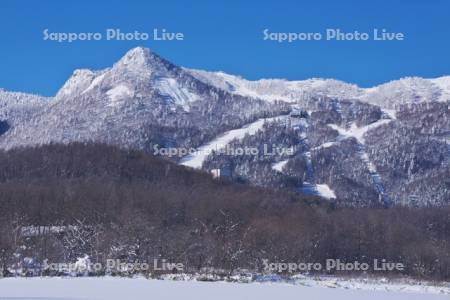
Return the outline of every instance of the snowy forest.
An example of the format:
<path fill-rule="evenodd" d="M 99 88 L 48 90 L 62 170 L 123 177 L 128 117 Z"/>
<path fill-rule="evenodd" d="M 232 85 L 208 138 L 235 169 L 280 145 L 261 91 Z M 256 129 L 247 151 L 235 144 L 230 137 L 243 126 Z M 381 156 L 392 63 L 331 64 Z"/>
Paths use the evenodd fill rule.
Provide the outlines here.
<path fill-rule="evenodd" d="M 0 152 L 0 268 L 3 276 L 64 275 L 39 268 L 44 261 L 69 263 L 86 256 L 93 262 L 103 262 L 107 259 L 119 259 L 125 262 L 149 261 L 162 257 L 170 261 L 183 263 L 187 272 L 214 272 L 227 275 L 244 270 L 263 273 L 263 259 L 278 262 L 323 262 L 329 257 L 349 261 L 369 262 L 375 259 L 384 259 L 405 264 L 405 271 L 383 275 L 445 280 L 450 279 L 450 229 L 449 208 L 421 208 L 399 207 L 389 208 L 339 207 L 319 197 L 252 186 L 227 180 L 214 179 L 208 174 L 177 165 L 170 161 L 135 150 L 125 150 L 103 144 L 73 143 L 66 145 L 55 144 Z M 103 275 L 101 271 L 90 275 Z"/>

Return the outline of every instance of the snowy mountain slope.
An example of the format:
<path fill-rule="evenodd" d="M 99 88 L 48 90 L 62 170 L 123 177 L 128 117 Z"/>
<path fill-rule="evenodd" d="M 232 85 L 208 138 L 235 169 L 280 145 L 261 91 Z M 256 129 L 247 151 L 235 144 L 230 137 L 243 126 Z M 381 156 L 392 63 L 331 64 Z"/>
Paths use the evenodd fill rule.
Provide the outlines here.
<path fill-rule="evenodd" d="M 371 89 L 368 89 L 360 99 L 363 101 L 387 108 L 393 108 L 399 105 L 409 103 L 414 103 L 435 101 L 446 100 L 450 98 L 445 99 L 445 95 L 448 95 L 449 90 L 447 86 L 435 84 L 436 82 L 440 82 L 439 79 L 425 79 L 417 77 L 409 77 L 393 81 L 383 84 Z"/>
<path fill-rule="evenodd" d="M 8 149 L 13 147 L 58 142 L 66 143 L 73 141 L 97 141 L 148 150 L 154 143 L 173 143 L 190 146 L 197 146 L 210 136 L 214 136 L 229 129 L 240 127 L 261 117 L 280 114 L 284 108 L 257 99 L 253 99 L 231 94 L 208 85 L 196 79 L 182 69 L 172 64 L 146 48 L 134 48 L 110 68 L 100 71 L 77 70 L 60 90 L 53 101 L 29 119 L 18 124 L 0 139 L 0 147 Z"/>
<path fill-rule="evenodd" d="M 234 158 L 214 153 L 207 158 L 203 169 L 208 170 L 230 166 L 236 177 L 247 180 L 252 184 L 280 188 L 290 188 L 306 194 L 318 195 L 328 199 L 335 199 L 344 205 L 357 206 L 387 206 L 399 204 L 426 206 L 437 206 L 449 204 L 449 191 L 445 182 L 436 180 L 446 174 L 449 151 L 444 138 L 450 134 L 450 111 L 446 102 L 439 102 L 405 105 L 397 112 L 361 102 L 343 101 L 322 98 L 305 101 L 301 106 L 309 113 L 299 118 L 298 114 L 291 114 L 286 121 L 276 124 L 240 141 L 232 143 L 234 147 L 261 147 L 261 145 L 280 145 L 284 148 L 293 147 L 297 150 L 290 156 L 247 156 Z M 433 189 L 440 192 L 432 194 Z M 388 147 L 393 150 L 384 151 Z M 417 181 L 422 182 L 419 187 Z"/>
<path fill-rule="evenodd" d="M 299 81 L 291 81 L 280 79 L 263 79 L 254 81 L 250 81 L 237 76 L 230 75 L 222 72 L 210 72 L 199 70 L 187 70 L 194 76 L 201 80 L 217 87 L 233 93 L 247 96 L 260 98 L 268 101 L 281 100 L 289 102 L 297 102 L 312 97 L 322 96 L 331 98 L 342 99 L 356 99 L 386 108 L 393 108 L 399 105 L 412 102 L 439 101 L 445 101 L 450 99 L 450 76 L 431 79 L 427 79 L 416 77 L 408 77 L 393 81 L 370 88 L 361 88 L 355 85 L 332 79 L 323 79 L 317 78 Z"/>
<path fill-rule="evenodd" d="M 46 99 L 42 97 L 0 90 L 0 148 L 7 149 L 22 146 L 79 141 L 93 141 L 152 151 L 154 146 L 169 147 L 199 148 L 201 154 L 184 157 L 181 161 L 183 165 L 200 168 L 205 160 L 211 169 L 226 161 L 243 180 L 247 180 L 252 184 L 279 188 L 309 186 L 318 194 L 318 185 L 323 185 L 327 198 L 336 198 L 351 202 L 364 198 L 365 203 L 373 203 L 380 194 L 386 193 L 397 203 L 408 203 L 409 193 L 424 198 L 423 203 L 441 205 L 448 202 L 446 182 L 436 183 L 437 178 L 448 171 L 448 146 L 443 140 L 450 135 L 450 112 L 447 100 L 450 93 L 450 77 L 427 79 L 414 77 L 401 79 L 368 89 L 336 80 L 314 79 L 299 81 L 268 79 L 252 81 L 220 72 L 209 72 L 178 67 L 147 49 L 138 47 L 129 51 L 111 67 L 100 71 L 76 70 L 53 98 Z M 277 143 L 286 148 L 295 146 L 297 153 L 292 156 L 220 158 L 208 156 L 208 150 L 222 147 L 229 143 L 241 146 L 260 147 Z M 296 112 L 298 113 L 270 128 L 264 127 L 261 120 Z M 312 155 L 305 164 L 317 168 L 317 178 L 308 177 L 309 172 L 304 170 L 305 152 Z M 440 189 L 438 196 L 431 194 L 434 188 Z M 415 183 L 428 182 L 427 187 Z"/>
<path fill-rule="evenodd" d="M 232 93 L 263 99 L 269 101 L 282 100 L 280 101 L 294 102 L 312 96 L 324 96 L 332 98 L 349 99 L 360 97 L 364 91 L 355 85 L 332 79 L 322 79 L 316 78 L 300 81 L 290 81 L 282 79 L 263 79 L 254 81 L 250 81 L 237 76 L 230 75 L 222 72 L 211 72 L 199 70 L 187 70 L 194 76 L 203 81 Z"/>
<path fill-rule="evenodd" d="M 335 130 L 341 135 L 337 137 L 339 141 L 345 138 L 355 138 L 359 143 L 364 144 L 364 135 L 370 130 L 382 125 L 387 124 L 392 120 L 389 119 L 381 119 L 377 121 L 366 126 L 358 127 L 355 123 L 351 123 L 350 128 L 343 128 L 335 124 L 329 124 L 329 128 L 330 127 Z"/>
<path fill-rule="evenodd" d="M 437 78 L 434 79 L 430 79 L 431 82 L 438 86 L 441 90 L 442 91 L 440 100 L 443 101 L 450 99 L 450 76 L 445 76 Z"/>
<path fill-rule="evenodd" d="M 365 145 L 365 134 L 371 130 L 383 125 L 387 124 L 393 120 L 390 119 L 381 119 L 377 121 L 366 126 L 361 127 L 357 127 L 355 123 L 352 123 L 349 129 L 342 128 L 334 124 L 329 124 L 330 127 L 339 132 L 339 135 L 336 140 L 340 140 L 348 138 L 355 138 L 358 143 L 358 154 L 369 172 L 372 178 L 374 186 L 381 199 L 386 206 L 390 204 L 390 200 L 386 194 L 385 188 L 382 182 L 380 174 L 377 171 L 376 167 L 370 159 L 367 153 Z"/>
<path fill-rule="evenodd" d="M 241 139 L 247 135 L 252 135 L 262 129 L 264 124 L 276 120 L 281 120 L 287 116 L 281 116 L 279 117 L 267 118 L 263 118 L 256 121 L 252 123 L 248 124 L 243 127 L 238 129 L 234 129 L 226 132 L 215 139 L 202 146 L 198 148 L 196 153 L 185 157 L 180 161 L 181 165 L 187 166 L 192 168 L 196 168 L 198 169 L 202 167 L 203 163 L 207 157 L 209 155 L 214 151 L 220 150 L 224 148 L 233 140 L 237 139 Z"/>
<path fill-rule="evenodd" d="M 86 69 L 79 69 L 74 71 L 72 75 L 65 83 L 59 91 L 55 97 L 58 99 L 63 97 L 77 94 L 82 93 L 88 88 L 89 88 L 95 78 L 98 78 L 97 73 L 93 71 Z"/>
<path fill-rule="evenodd" d="M 51 98 L 44 97 L 36 95 L 17 92 L 11 92 L 0 89 L 0 136 L 13 127 L 29 118 L 36 112 L 40 110 L 46 106 L 51 100 Z"/>
<path fill-rule="evenodd" d="M 9 118 L 14 119 L 13 112 L 28 111 L 32 111 L 35 109 L 45 106 L 52 98 L 37 95 L 18 92 L 11 92 L 0 88 L 0 119 L 4 120 Z"/>

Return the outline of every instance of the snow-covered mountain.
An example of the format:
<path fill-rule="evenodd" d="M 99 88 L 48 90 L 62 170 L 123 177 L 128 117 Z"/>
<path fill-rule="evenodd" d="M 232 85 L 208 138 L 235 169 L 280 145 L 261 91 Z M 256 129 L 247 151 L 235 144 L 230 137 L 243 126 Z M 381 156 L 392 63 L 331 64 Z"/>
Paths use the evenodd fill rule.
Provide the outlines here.
<path fill-rule="evenodd" d="M 432 79 L 426 79 L 418 77 L 408 77 L 393 81 L 371 88 L 361 88 L 356 85 L 333 79 L 323 79 L 317 78 L 298 81 L 291 81 L 280 79 L 263 79 L 254 81 L 250 81 L 237 76 L 231 75 L 221 72 L 212 72 L 190 69 L 189 72 L 194 76 L 207 83 L 232 93 L 250 97 L 260 98 L 268 101 L 281 100 L 289 102 L 297 102 L 307 98 L 321 96 L 338 99 L 355 99 L 386 108 L 393 108 L 404 103 L 419 102 L 445 101 L 450 99 L 450 76 L 443 77 Z"/>
<path fill-rule="evenodd" d="M 181 163 L 208 171 L 215 168 L 229 168 L 238 180 L 258 185 L 289 189 L 302 192 L 312 191 L 318 194 L 325 186 L 330 199 L 336 199 L 350 205 L 365 205 L 398 203 L 412 205 L 444 205 L 450 202 L 450 183 L 440 179 L 450 177 L 450 76 L 433 79 L 405 78 L 367 89 L 333 79 L 312 79 L 300 81 L 290 81 L 279 79 L 248 80 L 221 72 L 210 72 L 183 68 L 173 64 L 147 49 L 139 47 L 131 50 L 110 68 L 98 71 L 76 70 L 53 98 L 49 98 L 0 90 L 0 148 L 9 149 L 22 146 L 79 141 L 101 142 L 153 152 L 154 146 L 209 149 L 220 146 L 271 148 L 275 145 L 296 150 L 291 154 L 281 153 L 271 156 L 251 155 L 225 156 L 214 153 L 182 158 Z M 263 120 L 278 120 L 269 123 Z"/>
<path fill-rule="evenodd" d="M 11 124 L 17 122 L 15 121 L 26 116 L 48 104 L 52 98 L 43 97 L 38 95 L 24 93 L 18 92 L 10 92 L 0 88 L 0 120 L 10 122 Z"/>
<path fill-rule="evenodd" d="M 36 95 L 17 92 L 11 92 L 0 89 L 0 136 L 2 135 L 16 125 L 24 122 L 38 111 L 47 105 L 52 98 L 48 98 Z"/>
<path fill-rule="evenodd" d="M 387 108 L 393 108 L 400 105 L 408 103 L 414 103 L 440 101 L 445 101 L 450 100 L 450 76 L 431 79 L 426 79 L 418 77 L 409 77 L 389 82 L 370 89 L 366 89 L 360 100 Z"/>
<path fill-rule="evenodd" d="M 110 68 L 100 71 L 76 70 L 49 104 L 39 110 L 30 118 L 13 126 L 0 140 L 0 147 L 8 149 L 14 147 L 54 142 L 89 141 L 97 141 L 116 144 L 126 147 L 150 149 L 154 143 L 194 146 L 228 129 L 240 127 L 261 117 L 280 114 L 283 106 L 229 93 L 198 80 L 182 69 L 174 65 L 147 49 L 136 48 L 131 50 L 121 59 Z"/>
<path fill-rule="evenodd" d="M 332 79 L 324 79 L 316 78 L 299 81 L 290 81 L 282 79 L 264 79 L 253 81 L 247 80 L 241 77 L 227 74 L 223 72 L 211 72 L 199 70 L 187 69 L 191 74 L 200 80 L 234 94 L 263 99 L 269 101 L 274 101 L 279 100 L 292 103 L 314 96 L 323 96 L 331 98 L 348 99 L 358 98 L 363 95 L 364 90 L 355 85 Z"/>
<path fill-rule="evenodd" d="M 285 147 L 295 147 L 297 152 L 294 156 L 264 157 L 243 156 L 237 159 L 223 155 L 214 154 L 204 158 L 203 169 L 231 168 L 232 172 L 256 185 L 283 187 L 291 185 L 293 179 L 298 180 L 293 186 L 306 193 L 313 193 L 329 198 L 345 199 L 344 203 L 357 206 L 379 203 L 385 205 L 398 204 L 426 206 L 444 205 L 450 202 L 450 183 L 439 179 L 450 176 L 450 76 L 428 79 L 413 77 L 404 78 L 366 89 L 340 81 L 329 79 L 312 79 L 301 81 L 291 81 L 276 79 L 266 79 L 251 81 L 221 72 L 209 72 L 198 70 L 188 70 L 194 77 L 231 93 L 263 99 L 269 102 L 281 100 L 309 112 L 309 117 L 299 124 L 295 117 L 286 122 L 264 127 L 263 132 L 230 143 L 231 147 L 237 148 L 276 143 Z M 320 192 L 320 187 L 328 187 L 330 197 Z"/>

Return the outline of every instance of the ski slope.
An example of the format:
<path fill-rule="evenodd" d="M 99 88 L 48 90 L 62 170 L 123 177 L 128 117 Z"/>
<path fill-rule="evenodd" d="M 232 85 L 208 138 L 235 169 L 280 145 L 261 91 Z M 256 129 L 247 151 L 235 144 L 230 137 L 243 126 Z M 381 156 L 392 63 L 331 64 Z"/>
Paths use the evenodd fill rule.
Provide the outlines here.
<path fill-rule="evenodd" d="M 339 137 L 338 135 L 338 140 L 342 140 L 348 138 L 355 138 L 359 143 L 364 144 L 365 144 L 364 136 L 368 131 L 376 128 L 382 125 L 389 124 L 392 120 L 390 119 L 381 119 L 377 121 L 368 125 L 360 127 L 357 127 L 356 123 L 352 123 L 349 129 L 344 128 L 339 126 L 335 124 L 328 124 L 329 127 L 337 131 L 340 135 Z"/>
<path fill-rule="evenodd" d="M 337 131 L 338 131 L 339 135 L 337 138 L 338 141 L 343 140 L 349 138 L 355 138 L 358 143 L 358 154 L 369 172 L 372 179 L 373 185 L 376 190 L 380 196 L 380 200 L 382 200 L 383 204 L 388 205 L 390 204 L 390 200 L 386 192 L 379 173 L 378 172 L 375 165 L 371 162 L 369 157 L 366 151 L 365 145 L 365 141 L 364 136 L 368 131 L 383 125 L 390 123 L 393 119 L 381 119 L 377 121 L 366 126 L 361 127 L 357 127 L 355 123 L 352 123 L 349 129 L 343 128 L 335 124 L 328 124 L 328 126 Z M 390 110 L 389 116 L 395 119 L 395 113 Z"/>
<path fill-rule="evenodd" d="M 323 299 L 344 300 L 373 300 L 377 299 L 390 300 L 433 300 L 448 299 L 449 295 L 438 291 L 427 292 L 426 287 L 420 287 L 416 290 L 402 291 L 396 289 L 392 291 L 388 289 L 357 289 L 334 286 L 323 286 L 309 285 L 307 280 L 304 284 L 270 283 L 238 283 L 183 281 L 132 279 L 106 277 L 99 278 L 16 278 L 0 279 L 0 299 L 5 300 L 31 299 L 48 300 L 62 300 L 66 299 L 77 300 L 93 299 L 98 300 L 122 300 L 126 299 L 141 300 L 155 299 L 176 300 L 200 300 L 204 299 L 225 300 L 255 299 L 259 300 L 286 299 L 312 299 L 319 300 Z"/>
<path fill-rule="evenodd" d="M 281 120 L 287 116 L 277 116 L 279 117 L 266 118 L 262 118 L 252 123 L 248 124 L 241 128 L 228 131 L 213 140 L 202 146 L 198 148 L 196 152 L 192 155 L 188 155 L 181 160 L 179 164 L 189 167 L 197 169 L 201 168 L 203 163 L 208 156 L 215 150 L 219 150 L 225 148 L 227 144 L 228 144 L 235 139 L 241 139 L 247 135 L 253 135 L 261 129 L 262 129 L 264 124 L 268 122 L 272 122 L 276 120 Z"/>

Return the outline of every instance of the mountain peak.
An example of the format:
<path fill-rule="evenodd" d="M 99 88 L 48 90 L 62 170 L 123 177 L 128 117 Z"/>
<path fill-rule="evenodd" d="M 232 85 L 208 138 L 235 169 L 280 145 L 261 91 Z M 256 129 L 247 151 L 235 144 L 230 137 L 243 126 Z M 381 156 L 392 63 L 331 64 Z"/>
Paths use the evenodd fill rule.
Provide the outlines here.
<path fill-rule="evenodd" d="M 150 49 L 142 47 L 137 47 L 130 50 L 114 65 L 113 69 L 120 71 L 124 71 L 134 73 L 135 75 L 144 76 L 149 75 L 155 73 L 165 72 L 167 67 L 167 62 L 155 53 L 150 50 Z"/>
<path fill-rule="evenodd" d="M 58 92 L 55 98 L 62 98 L 60 97 L 71 95 L 75 93 L 79 93 L 83 90 L 86 89 L 95 77 L 97 73 L 88 69 L 78 69 L 73 72 L 71 77 L 69 78 Z"/>
<path fill-rule="evenodd" d="M 130 50 L 119 60 L 117 64 L 119 65 L 126 66 L 147 66 L 151 64 L 151 63 L 155 58 L 155 54 L 151 52 L 148 48 L 141 47 L 137 47 Z"/>
<path fill-rule="evenodd" d="M 141 47 L 137 47 L 128 51 L 121 60 L 122 60 L 125 62 L 129 62 L 139 60 L 145 60 L 151 57 L 151 51 L 147 48 Z"/>

